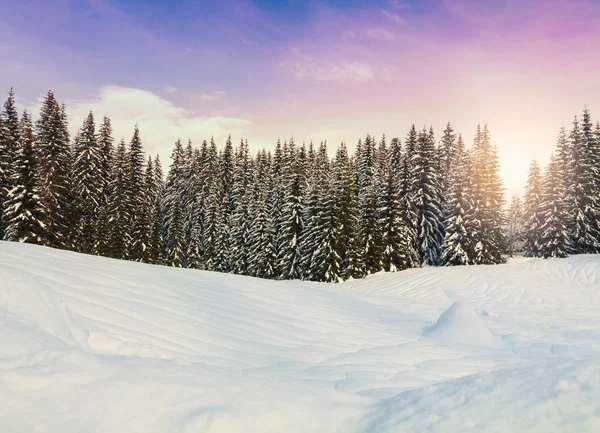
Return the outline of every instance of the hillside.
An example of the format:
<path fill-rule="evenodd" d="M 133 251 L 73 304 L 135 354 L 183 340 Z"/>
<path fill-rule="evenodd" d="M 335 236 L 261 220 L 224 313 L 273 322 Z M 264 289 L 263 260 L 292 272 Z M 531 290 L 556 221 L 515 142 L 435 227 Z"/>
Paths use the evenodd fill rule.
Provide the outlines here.
<path fill-rule="evenodd" d="M 113 260 L 29 245 L 0 242 L 0 432 L 162 433 L 311 432 L 600 432 L 600 255 L 551 260 L 521 259 L 499 266 L 416 269 L 337 284 L 261 280 L 248 277 L 162 267 Z"/>

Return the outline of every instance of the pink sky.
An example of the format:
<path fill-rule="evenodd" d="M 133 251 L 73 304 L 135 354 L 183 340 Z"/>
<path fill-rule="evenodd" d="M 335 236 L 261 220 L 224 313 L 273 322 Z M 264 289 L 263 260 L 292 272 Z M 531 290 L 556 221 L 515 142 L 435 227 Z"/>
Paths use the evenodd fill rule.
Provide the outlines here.
<path fill-rule="evenodd" d="M 405 137 L 411 124 L 433 126 L 439 138 L 447 120 L 471 142 L 477 123 L 487 123 L 499 148 L 503 175 L 509 193 L 523 187 L 529 162 L 535 156 L 545 165 L 555 144 L 557 132 L 587 105 L 598 119 L 600 60 L 594 43 L 600 40 L 600 3 L 588 0 L 476 1 L 463 0 L 389 1 L 353 1 L 351 6 L 340 6 L 340 2 L 308 2 L 309 6 L 276 7 L 266 1 L 225 1 L 209 10 L 196 2 L 184 1 L 140 3 L 134 11 L 127 2 L 99 0 L 77 3 L 60 0 L 51 6 L 39 0 L 31 0 L 13 7 L 9 21 L 6 6 L 0 6 L 0 54 L 9 62 L 0 72 L 1 82 L 14 86 L 22 106 L 34 107 L 38 97 L 51 87 L 66 103 L 75 129 L 89 109 L 112 116 L 117 135 L 129 135 L 134 122 L 139 122 L 148 151 L 160 152 L 166 162 L 173 142 L 180 136 L 198 143 L 214 134 L 221 143 L 230 131 L 236 141 L 245 135 L 253 148 L 274 146 L 275 140 L 293 135 L 297 141 L 326 140 L 334 148 L 342 139 L 352 145 L 367 134 Z"/>

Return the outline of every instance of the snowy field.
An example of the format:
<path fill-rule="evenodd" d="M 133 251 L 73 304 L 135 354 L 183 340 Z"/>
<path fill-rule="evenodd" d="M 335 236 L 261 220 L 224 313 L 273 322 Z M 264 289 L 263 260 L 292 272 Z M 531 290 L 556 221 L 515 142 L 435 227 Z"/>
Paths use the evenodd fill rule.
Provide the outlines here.
<path fill-rule="evenodd" d="M 299 432 L 438 432 L 451 433 L 600 432 L 600 256 L 582 256 L 559 260 L 520 259 L 502 266 L 418 269 L 335 285 L 297 282 L 274 282 L 238 276 L 137 264 L 0 241 L 0 432 L 98 433 Z"/>

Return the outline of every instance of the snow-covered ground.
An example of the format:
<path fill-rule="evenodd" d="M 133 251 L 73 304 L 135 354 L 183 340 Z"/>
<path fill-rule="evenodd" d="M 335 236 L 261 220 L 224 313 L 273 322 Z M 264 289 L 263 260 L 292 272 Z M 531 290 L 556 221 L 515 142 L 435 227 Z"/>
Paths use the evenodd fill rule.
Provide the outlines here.
<path fill-rule="evenodd" d="M 502 432 L 600 432 L 600 256 L 582 256 L 559 260 L 520 259 L 503 266 L 417 269 L 334 285 L 316 283 L 264 281 L 252 278 L 123 262 L 33 246 L 0 242 L 0 432 L 96 433 L 307 432 Z"/>

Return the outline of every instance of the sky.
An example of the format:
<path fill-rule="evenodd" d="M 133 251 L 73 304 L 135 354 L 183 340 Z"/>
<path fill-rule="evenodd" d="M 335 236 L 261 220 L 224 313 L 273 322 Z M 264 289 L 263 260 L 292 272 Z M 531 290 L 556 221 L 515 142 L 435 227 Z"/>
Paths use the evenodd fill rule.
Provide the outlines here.
<path fill-rule="evenodd" d="M 116 138 L 130 138 L 135 122 L 139 124 L 146 151 L 160 154 L 165 166 L 176 138 L 199 144 L 213 135 L 221 146 L 229 133 L 235 142 L 246 136 L 252 149 L 273 148 L 278 138 L 294 137 L 296 141 L 327 141 L 332 151 L 342 139 L 351 147 L 366 134 L 404 139 L 411 125 L 433 127 L 439 140 L 447 121 L 471 143 L 478 123 L 487 123 L 499 153 L 508 194 L 523 188 L 531 158 L 547 164 L 561 126 L 569 127 L 575 116 L 588 106 L 595 122 L 600 114 L 600 58 L 596 41 L 600 40 L 600 0 L 280 0 L 205 1 L 181 0 L 0 0 L 0 81 L 7 90 L 13 86 L 19 106 L 37 112 L 40 98 L 50 89 L 66 104 L 71 128 L 74 133 L 91 109 L 99 120 L 105 114 L 112 118 Z"/>

